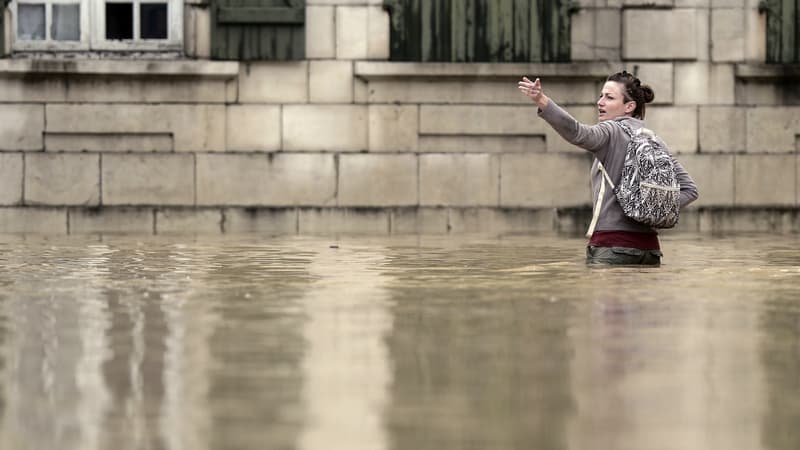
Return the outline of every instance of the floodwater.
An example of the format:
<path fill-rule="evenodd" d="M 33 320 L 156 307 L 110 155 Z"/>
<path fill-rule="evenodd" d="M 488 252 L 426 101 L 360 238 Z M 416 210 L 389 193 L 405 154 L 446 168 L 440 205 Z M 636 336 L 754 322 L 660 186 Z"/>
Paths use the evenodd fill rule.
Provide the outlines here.
<path fill-rule="evenodd" d="M 796 236 L 749 236 L 669 235 L 661 240 L 666 254 L 662 268 L 586 268 L 581 239 L 550 236 L 472 237 L 307 238 L 151 236 L 0 236 L 0 448 L 12 450 L 241 449 L 355 450 L 654 449 L 797 450 L 800 444 L 800 239 Z"/>

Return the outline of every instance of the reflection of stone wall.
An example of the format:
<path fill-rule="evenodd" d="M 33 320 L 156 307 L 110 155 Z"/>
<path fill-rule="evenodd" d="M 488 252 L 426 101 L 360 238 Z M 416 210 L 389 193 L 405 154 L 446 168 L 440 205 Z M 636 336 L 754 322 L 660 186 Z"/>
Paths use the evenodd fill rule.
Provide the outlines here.
<path fill-rule="evenodd" d="M 55 62 L 14 59 L 0 60 L 0 231 L 81 232 L 111 231 L 164 232 L 184 231 L 221 232 L 322 233 L 344 231 L 375 233 L 572 230 L 582 228 L 589 205 L 587 168 L 591 159 L 566 143 L 535 116 L 535 109 L 514 87 L 520 75 L 541 76 L 547 92 L 581 121 L 593 122 L 595 98 L 604 76 L 623 68 L 634 71 L 656 90 L 656 101 L 648 110 L 648 124 L 668 141 L 700 186 L 701 197 L 681 226 L 687 230 L 797 230 L 800 111 L 800 73 L 788 67 L 765 66 L 765 20 L 754 1 L 723 2 L 659 0 L 580 1 L 582 9 L 573 16 L 572 64 L 434 64 L 388 63 L 388 17 L 377 0 L 307 2 L 307 60 L 287 63 L 208 62 L 207 9 L 186 5 L 186 52 L 196 60 L 137 61 L 79 60 Z M 784 216 L 777 223 L 770 218 L 777 210 Z"/>

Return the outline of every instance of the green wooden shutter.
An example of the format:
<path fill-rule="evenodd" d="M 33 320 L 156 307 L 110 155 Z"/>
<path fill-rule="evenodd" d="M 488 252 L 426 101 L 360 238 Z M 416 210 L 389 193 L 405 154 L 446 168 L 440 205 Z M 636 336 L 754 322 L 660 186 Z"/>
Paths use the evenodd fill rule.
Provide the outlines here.
<path fill-rule="evenodd" d="M 384 7 L 390 14 L 391 59 L 398 61 L 485 62 L 543 62 L 570 61 L 570 15 L 578 9 L 574 0 L 384 0 Z"/>
<path fill-rule="evenodd" d="M 305 0 L 211 0 L 211 58 L 223 60 L 300 60 L 305 58 Z"/>
<path fill-rule="evenodd" d="M 10 0 L 3 0 L 0 6 L 0 57 L 6 56 L 5 49 L 5 31 L 4 27 L 5 21 L 5 13 L 6 7 Z"/>
<path fill-rule="evenodd" d="M 800 63 L 800 16 L 800 0 L 762 0 L 759 4 L 759 9 L 762 13 L 766 13 L 767 41 L 767 63 Z"/>

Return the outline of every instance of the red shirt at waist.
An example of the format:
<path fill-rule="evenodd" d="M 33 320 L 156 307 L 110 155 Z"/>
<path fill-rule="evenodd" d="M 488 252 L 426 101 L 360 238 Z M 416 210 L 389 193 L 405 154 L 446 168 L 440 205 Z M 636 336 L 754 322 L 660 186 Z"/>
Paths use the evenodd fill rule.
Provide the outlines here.
<path fill-rule="evenodd" d="M 642 250 L 660 250 L 660 246 L 657 233 L 621 231 L 595 231 L 592 236 L 589 242 L 589 246 L 604 247 L 623 247 L 634 248 Z"/>

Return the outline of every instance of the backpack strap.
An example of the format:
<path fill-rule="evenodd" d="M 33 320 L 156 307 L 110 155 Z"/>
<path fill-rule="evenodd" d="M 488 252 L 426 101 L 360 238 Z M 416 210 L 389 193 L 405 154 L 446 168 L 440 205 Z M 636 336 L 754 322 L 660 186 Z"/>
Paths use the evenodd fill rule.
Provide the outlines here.
<path fill-rule="evenodd" d="M 594 232 L 599 216 L 605 192 L 605 185 L 607 181 L 613 191 L 615 187 L 607 172 L 600 161 L 598 159 L 598 169 L 603 175 L 597 201 L 593 209 L 593 216 L 588 230 L 585 237 L 591 238 Z"/>

